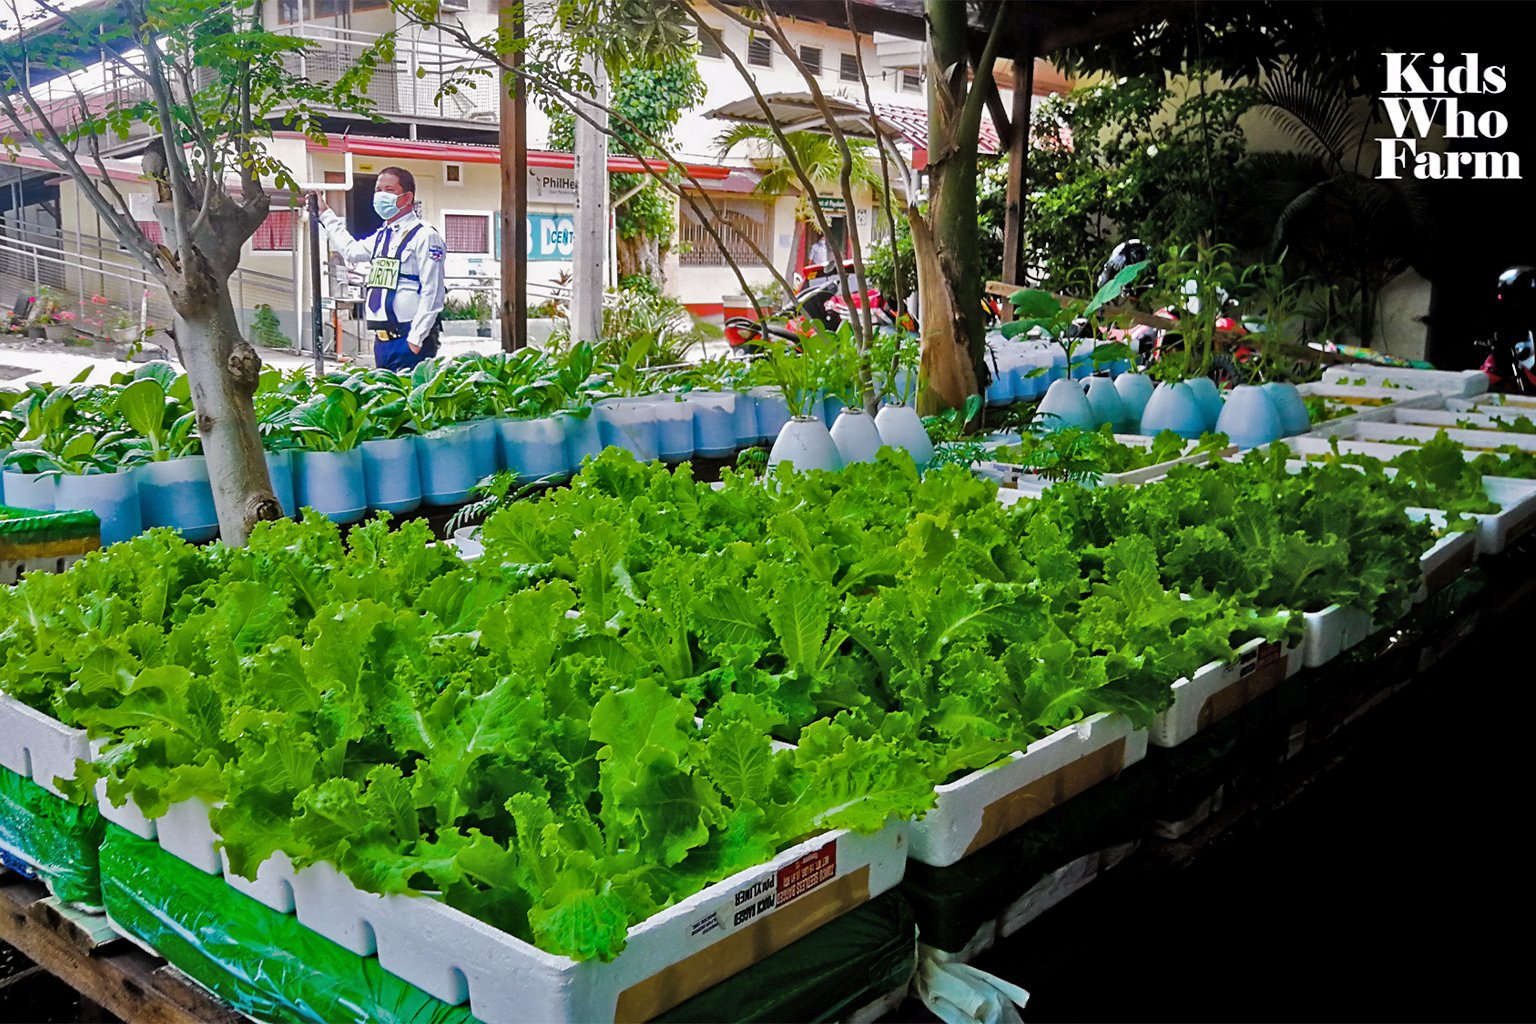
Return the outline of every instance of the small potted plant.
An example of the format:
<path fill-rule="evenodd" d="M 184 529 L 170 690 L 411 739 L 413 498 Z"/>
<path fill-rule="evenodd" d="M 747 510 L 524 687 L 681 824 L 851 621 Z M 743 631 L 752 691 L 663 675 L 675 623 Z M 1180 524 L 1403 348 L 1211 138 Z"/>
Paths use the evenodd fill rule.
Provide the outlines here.
<path fill-rule="evenodd" d="M 490 323 L 493 311 L 489 293 L 478 290 L 472 293 L 471 305 L 476 323 L 476 337 L 489 338 L 491 334 Z"/>

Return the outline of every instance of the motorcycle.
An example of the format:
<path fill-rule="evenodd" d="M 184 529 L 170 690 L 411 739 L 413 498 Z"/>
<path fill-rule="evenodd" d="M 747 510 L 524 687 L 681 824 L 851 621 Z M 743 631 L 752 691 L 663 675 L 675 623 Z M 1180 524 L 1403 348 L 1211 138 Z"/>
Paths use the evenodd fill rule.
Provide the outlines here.
<path fill-rule="evenodd" d="M 826 329 L 834 330 L 850 317 L 850 307 L 841 294 L 841 281 L 830 264 L 803 268 L 802 275 L 803 283 L 793 298 L 772 315 L 759 319 L 747 317 L 730 317 L 724 323 L 724 336 L 734 353 L 747 354 L 760 351 L 766 341 L 783 341 L 795 346 L 809 333 L 811 321 L 819 321 Z M 893 327 L 895 323 L 878 288 L 866 286 L 854 271 L 852 261 L 846 261 L 844 267 L 855 309 L 862 309 L 867 303 L 875 327 Z"/>
<path fill-rule="evenodd" d="M 1501 272 L 1495 296 L 1497 315 L 1493 341 L 1477 341 L 1477 347 L 1488 353 L 1480 369 L 1489 377 L 1490 390 L 1511 393 L 1529 394 L 1536 393 L 1536 335 L 1532 326 L 1536 321 L 1536 268 L 1517 264 Z"/>

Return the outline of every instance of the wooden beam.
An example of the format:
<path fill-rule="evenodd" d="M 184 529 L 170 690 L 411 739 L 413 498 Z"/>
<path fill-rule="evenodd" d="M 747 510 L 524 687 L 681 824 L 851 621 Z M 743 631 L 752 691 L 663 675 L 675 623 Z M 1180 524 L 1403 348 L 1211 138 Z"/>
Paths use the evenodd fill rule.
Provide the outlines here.
<path fill-rule="evenodd" d="M 1018 285 L 1024 281 L 1024 252 L 1022 236 L 1022 208 L 1023 186 L 1027 166 L 1031 121 L 1035 56 L 1031 36 L 1027 33 L 1020 37 L 1014 55 L 1015 78 L 1012 96 L 1012 133 L 1008 145 L 1008 178 L 1006 187 L 1003 262 L 1002 272 L 1004 281 Z"/>
<path fill-rule="evenodd" d="M 502 349 L 512 351 L 527 347 L 527 185 L 528 181 L 526 87 L 520 75 L 504 68 L 501 73 L 500 118 L 501 270 L 500 274 L 501 294 L 500 312 Z M 499 18 L 504 38 L 509 38 L 517 44 L 506 60 L 515 68 L 521 68 L 524 27 L 521 0 L 501 0 Z"/>
<path fill-rule="evenodd" d="M 1011 149 L 1015 122 L 1009 116 L 1003 107 L 995 76 L 986 86 L 985 100 L 1001 145 L 1006 150 Z"/>
<path fill-rule="evenodd" d="M 164 961 L 123 940 L 98 946 L 93 936 L 55 908 L 42 884 L 25 880 L 18 875 L 0 870 L 0 940 L 10 945 L 79 992 L 87 1000 L 105 1008 L 120 1019 L 138 1024 L 250 1024 L 245 1018 L 172 970 Z"/>

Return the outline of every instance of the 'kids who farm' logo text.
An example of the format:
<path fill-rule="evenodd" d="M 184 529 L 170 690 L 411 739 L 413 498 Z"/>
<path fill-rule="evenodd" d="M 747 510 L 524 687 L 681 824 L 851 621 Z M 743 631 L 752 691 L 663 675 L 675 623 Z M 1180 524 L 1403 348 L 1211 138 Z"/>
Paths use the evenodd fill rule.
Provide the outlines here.
<path fill-rule="evenodd" d="M 1477 53 L 1463 53 L 1461 62 L 1448 67 L 1444 53 L 1387 53 L 1386 89 L 1382 101 L 1395 138 L 1380 138 L 1381 160 L 1380 179 L 1521 179 L 1519 159 L 1517 153 L 1463 150 L 1470 140 L 1493 140 L 1505 136 L 1510 124 L 1502 110 L 1490 109 L 1479 112 L 1461 109 L 1461 97 L 1503 94 L 1507 87 L 1505 66 L 1481 67 Z M 1421 143 L 1438 123 L 1443 128 L 1445 153 L 1420 148 Z"/>

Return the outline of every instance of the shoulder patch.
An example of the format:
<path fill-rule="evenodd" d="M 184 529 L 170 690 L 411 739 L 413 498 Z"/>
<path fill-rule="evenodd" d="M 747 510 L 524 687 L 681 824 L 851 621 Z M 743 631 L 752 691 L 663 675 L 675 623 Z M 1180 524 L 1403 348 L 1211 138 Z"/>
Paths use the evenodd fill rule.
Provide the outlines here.
<path fill-rule="evenodd" d="M 432 261 L 440 261 L 444 259 L 446 254 L 445 246 L 442 243 L 434 242 L 428 246 L 427 255 Z"/>

